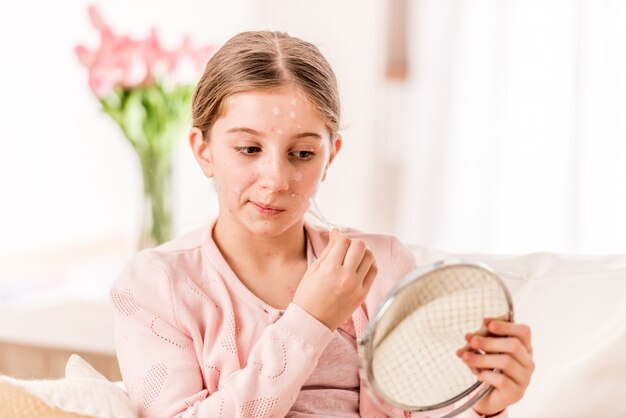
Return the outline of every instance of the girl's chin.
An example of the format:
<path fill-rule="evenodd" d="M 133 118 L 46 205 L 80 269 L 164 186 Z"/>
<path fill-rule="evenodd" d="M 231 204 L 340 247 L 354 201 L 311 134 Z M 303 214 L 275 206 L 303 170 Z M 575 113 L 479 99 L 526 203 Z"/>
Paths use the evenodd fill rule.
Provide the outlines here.
<path fill-rule="evenodd" d="M 256 235 L 269 236 L 277 236 L 295 227 L 299 228 L 303 224 L 305 212 L 303 212 L 298 216 L 294 216 L 294 210 L 282 211 L 277 214 L 266 214 L 259 212 L 256 208 L 248 207 L 246 211 L 241 212 L 227 211 L 221 213 L 219 218 L 224 218 L 223 214 L 227 214 L 225 220 L 227 224 L 234 228 L 246 230 Z"/>
<path fill-rule="evenodd" d="M 277 236 L 302 223 L 302 217 L 300 220 L 286 217 L 282 218 L 278 218 L 264 219 L 265 218 L 258 219 L 258 218 L 244 224 L 250 232 L 261 235 L 268 236 Z"/>

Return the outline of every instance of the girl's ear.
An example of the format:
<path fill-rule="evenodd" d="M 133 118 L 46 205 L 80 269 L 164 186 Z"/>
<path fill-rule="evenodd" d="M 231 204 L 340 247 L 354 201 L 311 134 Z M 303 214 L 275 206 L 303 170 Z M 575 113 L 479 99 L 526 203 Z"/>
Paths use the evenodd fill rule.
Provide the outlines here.
<path fill-rule="evenodd" d="M 341 136 L 336 136 L 338 137 L 334 139 L 331 144 L 330 157 L 328 162 L 325 167 L 322 179 L 322 181 L 324 181 L 326 177 L 327 171 L 329 167 L 340 150 L 342 145 L 342 140 Z"/>
<path fill-rule="evenodd" d="M 214 173 L 213 168 L 212 158 L 208 142 L 204 137 L 202 131 L 196 127 L 192 127 L 189 133 L 189 143 L 195 158 L 203 172 L 208 178 L 212 178 Z"/>

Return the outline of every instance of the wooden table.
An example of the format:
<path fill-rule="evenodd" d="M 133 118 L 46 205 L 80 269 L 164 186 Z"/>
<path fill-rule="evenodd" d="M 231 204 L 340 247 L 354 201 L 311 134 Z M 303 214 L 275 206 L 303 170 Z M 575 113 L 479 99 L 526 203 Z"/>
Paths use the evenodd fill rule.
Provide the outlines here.
<path fill-rule="evenodd" d="M 115 352 L 113 332 L 113 309 L 109 305 L 84 302 L 72 302 L 34 308 L 0 308 L 0 373 L 23 379 L 46 379 L 63 377 L 66 361 L 71 354 L 78 354 L 110 380 L 116 381 L 121 379 Z"/>

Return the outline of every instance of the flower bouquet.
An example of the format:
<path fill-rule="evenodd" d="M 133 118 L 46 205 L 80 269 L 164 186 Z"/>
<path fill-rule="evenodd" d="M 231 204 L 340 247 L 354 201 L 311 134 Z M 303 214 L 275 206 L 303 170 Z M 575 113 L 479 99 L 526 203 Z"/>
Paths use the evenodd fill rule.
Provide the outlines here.
<path fill-rule="evenodd" d="M 95 7 L 88 7 L 90 21 L 100 33 L 100 46 L 94 50 L 89 50 L 83 45 L 76 46 L 75 51 L 81 63 L 88 69 L 89 85 L 105 112 L 117 123 L 139 158 L 143 180 L 144 202 L 144 216 L 139 245 L 142 248 L 159 244 L 172 237 L 172 216 L 171 193 L 173 152 L 178 139 L 190 122 L 190 104 L 194 86 L 207 60 L 215 49 L 213 45 L 196 48 L 191 47 L 189 36 L 184 38 L 179 48 L 172 50 L 162 49 L 154 27 L 146 39 L 133 39 L 128 36 L 117 36 L 104 21 Z"/>

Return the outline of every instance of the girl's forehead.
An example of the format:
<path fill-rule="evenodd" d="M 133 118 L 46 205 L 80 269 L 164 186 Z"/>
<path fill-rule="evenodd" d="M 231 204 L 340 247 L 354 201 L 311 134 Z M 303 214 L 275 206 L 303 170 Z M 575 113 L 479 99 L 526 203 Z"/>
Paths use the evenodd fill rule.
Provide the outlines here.
<path fill-rule="evenodd" d="M 294 87 L 282 87 L 277 89 L 248 91 L 232 94 L 226 101 L 226 107 L 231 108 L 238 106 L 253 105 L 263 105 L 269 103 L 274 103 L 297 107 L 307 107 L 312 106 L 311 102 L 307 96 L 298 88 Z"/>
<path fill-rule="evenodd" d="M 330 132 L 325 119 L 307 96 L 299 89 L 295 87 L 285 87 L 277 89 L 242 92 L 231 95 L 225 102 L 220 116 L 212 127 L 212 131 L 233 132 L 259 132 L 261 136 L 270 135 L 277 135 L 284 138 L 300 137 L 304 133 L 312 133 L 322 138 L 330 139 Z"/>
<path fill-rule="evenodd" d="M 286 117 L 292 119 L 319 119 L 323 124 L 323 121 L 318 112 L 309 99 L 301 90 L 295 87 L 285 87 L 276 89 L 235 93 L 224 102 L 223 117 L 235 116 L 239 117 L 246 116 L 252 117 L 257 116 L 265 119 L 269 115 L 278 120 L 282 117 Z"/>

